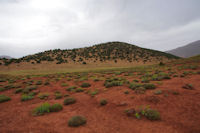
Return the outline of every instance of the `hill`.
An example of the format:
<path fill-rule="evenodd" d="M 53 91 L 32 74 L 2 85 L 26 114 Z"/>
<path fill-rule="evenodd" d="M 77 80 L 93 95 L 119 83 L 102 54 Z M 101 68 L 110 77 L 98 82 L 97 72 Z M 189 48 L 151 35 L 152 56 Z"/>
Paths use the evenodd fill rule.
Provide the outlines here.
<path fill-rule="evenodd" d="M 6 59 L 12 59 L 12 57 L 5 55 L 1 55 L 0 58 L 1 59 L 5 58 Z"/>
<path fill-rule="evenodd" d="M 105 43 L 99 44 L 89 47 L 74 49 L 70 49 L 62 50 L 60 49 L 50 50 L 38 53 L 33 55 L 29 55 L 18 59 L 13 59 L 9 60 L 5 59 L 1 61 L 3 65 L 4 64 L 7 65 L 19 63 L 23 63 L 25 62 L 29 64 L 38 64 L 42 63 L 57 64 L 91 64 L 112 63 L 119 63 L 117 62 L 135 64 L 139 63 L 142 64 L 148 63 L 152 63 L 169 60 L 174 59 L 178 59 L 179 57 L 173 55 L 158 51 L 139 47 L 134 45 L 122 42 L 107 42 L 109 43 Z"/>
<path fill-rule="evenodd" d="M 181 57 L 185 57 L 185 58 L 193 56 L 200 54 L 200 40 L 193 42 L 182 47 L 178 47 L 178 48 L 167 51 L 165 52 Z"/>

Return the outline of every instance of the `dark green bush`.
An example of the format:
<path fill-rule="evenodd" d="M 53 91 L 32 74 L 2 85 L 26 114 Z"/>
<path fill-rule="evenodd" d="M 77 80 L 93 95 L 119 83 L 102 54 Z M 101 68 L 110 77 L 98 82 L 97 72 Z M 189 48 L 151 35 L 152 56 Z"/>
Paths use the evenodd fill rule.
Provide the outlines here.
<path fill-rule="evenodd" d="M 100 102 L 101 107 L 102 106 L 107 104 L 107 100 L 105 99 L 101 99 Z"/>
<path fill-rule="evenodd" d="M 132 82 L 129 86 L 129 88 L 133 90 L 137 88 L 143 86 L 141 84 L 133 82 L 133 84 Z"/>
<path fill-rule="evenodd" d="M 76 89 L 78 87 L 74 86 L 72 86 L 67 88 L 66 87 L 66 91 L 72 91 Z"/>
<path fill-rule="evenodd" d="M 144 87 L 138 87 L 133 91 L 137 94 L 144 94 L 146 90 Z"/>
<path fill-rule="evenodd" d="M 193 90 L 194 88 L 192 84 L 185 84 L 182 88 L 186 89 Z"/>
<path fill-rule="evenodd" d="M 36 115 L 42 115 L 46 113 L 49 113 L 50 111 L 50 104 L 46 102 L 47 103 L 44 103 L 41 105 L 37 107 L 33 110 L 33 114 Z"/>
<path fill-rule="evenodd" d="M 19 88 L 15 90 L 16 95 L 18 93 L 20 93 L 24 90 L 21 88 Z"/>
<path fill-rule="evenodd" d="M 53 112 L 57 112 L 63 109 L 62 105 L 58 104 L 58 103 L 51 105 L 48 103 L 46 102 L 41 105 L 37 107 L 33 110 L 33 115 L 37 115 L 35 116 L 40 115 L 44 115 L 46 113 Z"/>
<path fill-rule="evenodd" d="M 34 98 L 34 96 L 25 94 L 23 94 L 21 98 L 21 101 L 26 101 L 30 100 Z"/>
<path fill-rule="evenodd" d="M 36 85 L 42 85 L 42 81 L 38 81 L 37 80 Z"/>
<path fill-rule="evenodd" d="M 11 100 L 11 98 L 5 95 L 0 95 L 0 103 L 5 102 Z"/>
<path fill-rule="evenodd" d="M 63 109 L 62 105 L 57 103 L 50 106 L 50 112 L 57 112 Z"/>
<path fill-rule="evenodd" d="M 87 122 L 86 118 L 82 116 L 74 116 L 70 118 L 68 122 L 68 126 L 75 127 L 76 127 L 86 124 Z"/>
<path fill-rule="evenodd" d="M 125 91 L 124 94 L 129 94 L 129 91 Z"/>
<path fill-rule="evenodd" d="M 62 98 L 62 94 L 59 92 L 55 92 L 55 99 L 61 99 Z"/>
<path fill-rule="evenodd" d="M 157 87 L 153 84 L 152 84 L 148 83 L 150 84 L 143 84 L 142 86 L 146 89 L 155 89 Z"/>
<path fill-rule="evenodd" d="M 145 114 L 143 115 L 145 115 L 147 119 L 152 120 L 160 120 L 160 113 L 156 110 L 151 109 L 147 109 L 146 111 L 145 109 Z"/>
<path fill-rule="evenodd" d="M 85 90 L 82 88 L 78 88 L 74 91 L 79 92 L 83 92 Z"/>
<path fill-rule="evenodd" d="M 76 99 L 72 97 L 69 97 L 64 100 L 64 105 L 74 104 L 76 101 Z"/>
<path fill-rule="evenodd" d="M 91 84 L 89 83 L 82 83 L 81 87 L 86 88 L 91 86 Z"/>
<path fill-rule="evenodd" d="M 38 96 L 40 99 L 47 99 L 49 95 L 48 93 L 39 93 Z"/>

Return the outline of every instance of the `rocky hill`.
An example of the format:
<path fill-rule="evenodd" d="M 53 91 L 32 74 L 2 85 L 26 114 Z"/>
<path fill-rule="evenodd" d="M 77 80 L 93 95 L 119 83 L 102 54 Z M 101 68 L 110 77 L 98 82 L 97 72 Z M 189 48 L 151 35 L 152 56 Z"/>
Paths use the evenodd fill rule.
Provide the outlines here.
<path fill-rule="evenodd" d="M 154 50 L 143 48 L 130 44 L 122 42 L 107 42 L 109 43 L 105 43 L 94 45 L 90 47 L 81 48 L 75 49 L 70 49 L 62 50 L 60 49 L 50 50 L 38 53 L 33 55 L 29 55 L 18 59 L 2 59 L 1 64 L 9 65 L 11 64 L 18 63 L 27 62 L 31 64 L 39 64 L 45 62 L 51 62 L 55 64 L 71 63 L 86 64 L 96 63 L 109 62 L 117 63 L 118 61 L 122 61 L 130 63 L 137 62 L 147 63 L 148 62 L 156 62 L 165 60 L 178 59 L 179 57 L 166 53 Z"/>

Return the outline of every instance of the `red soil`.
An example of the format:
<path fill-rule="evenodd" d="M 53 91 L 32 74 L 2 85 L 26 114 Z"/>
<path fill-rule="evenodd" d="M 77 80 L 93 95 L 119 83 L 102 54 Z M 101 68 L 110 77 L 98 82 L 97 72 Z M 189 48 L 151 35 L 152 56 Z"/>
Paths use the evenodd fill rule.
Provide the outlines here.
<path fill-rule="evenodd" d="M 113 87 L 103 91 L 103 81 L 95 82 L 89 81 L 93 86 L 89 88 L 98 88 L 102 92 L 93 97 L 85 93 L 72 93 L 71 96 L 74 96 L 78 100 L 75 104 L 64 106 L 63 110 L 59 112 L 46 114 L 42 116 L 32 116 L 31 111 L 43 102 L 47 101 L 50 103 L 59 103 L 63 104 L 63 98 L 55 101 L 53 93 L 58 90 L 64 94 L 68 93 L 58 83 L 50 86 L 45 86 L 38 88 L 42 92 L 46 92 L 50 93 L 50 97 L 46 100 L 41 100 L 36 97 L 32 100 L 24 102 L 20 102 L 21 94 L 13 94 L 13 90 L 9 90 L 1 93 L 10 96 L 13 100 L 0 104 L 0 132 L 3 133 L 71 133 L 200 133 L 200 75 L 192 75 L 182 78 L 175 78 L 163 81 L 163 84 L 158 86 L 157 90 L 162 90 L 163 94 L 159 95 L 155 95 L 152 93 L 156 90 L 149 90 L 144 94 L 136 94 L 127 87 Z M 124 110 L 131 107 L 135 108 L 141 105 L 150 105 L 150 107 L 159 111 L 161 115 L 161 120 L 157 121 L 151 121 L 144 118 L 138 120 L 134 117 L 129 117 L 124 114 Z M 76 128 L 72 128 L 67 125 L 68 119 L 74 115 L 84 115 L 87 119 L 87 124 Z M 187 83 L 191 83 L 196 88 L 193 90 L 186 90 L 181 87 Z M 108 104 L 104 106 L 99 106 L 99 100 L 105 98 L 108 100 Z M 179 92 L 179 95 L 174 95 L 173 91 Z M 123 94 L 127 89 L 130 93 L 128 94 Z M 72 81 L 68 81 L 67 84 L 72 85 Z M 168 96 L 164 96 L 164 94 L 168 94 Z"/>

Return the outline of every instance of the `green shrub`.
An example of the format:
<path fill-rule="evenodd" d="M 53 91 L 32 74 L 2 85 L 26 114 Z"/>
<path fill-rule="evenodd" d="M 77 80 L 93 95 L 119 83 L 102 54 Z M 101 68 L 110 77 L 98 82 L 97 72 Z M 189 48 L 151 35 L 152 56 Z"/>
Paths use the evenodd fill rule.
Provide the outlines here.
<path fill-rule="evenodd" d="M 55 99 L 61 99 L 62 98 L 62 94 L 59 92 L 55 92 L 54 96 L 55 94 Z"/>
<path fill-rule="evenodd" d="M 160 120 L 160 113 L 156 110 L 150 109 L 146 109 L 148 110 L 145 110 L 144 116 L 145 115 L 147 119 L 152 120 Z"/>
<path fill-rule="evenodd" d="M 149 79 L 147 78 L 142 78 L 141 81 L 143 83 L 149 83 Z"/>
<path fill-rule="evenodd" d="M 107 100 L 105 99 L 101 99 L 100 101 L 100 105 L 103 106 L 107 104 Z"/>
<path fill-rule="evenodd" d="M 69 97 L 64 100 L 64 105 L 74 104 L 76 101 L 76 99 L 72 97 Z"/>
<path fill-rule="evenodd" d="M 28 86 L 30 87 L 26 87 L 23 91 L 25 93 L 29 92 L 33 90 L 36 90 L 37 88 L 37 86 Z"/>
<path fill-rule="evenodd" d="M 61 86 L 64 87 L 68 86 L 68 84 L 66 83 L 62 83 Z"/>
<path fill-rule="evenodd" d="M 0 88 L 0 92 L 3 91 L 9 90 L 13 88 L 15 88 L 15 86 L 11 85 L 7 85 L 5 86 Z"/>
<path fill-rule="evenodd" d="M 49 113 L 50 111 L 50 104 L 46 102 L 47 103 L 44 103 L 38 107 L 33 110 L 33 114 L 36 115 L 42 115 L 46 113 Z"/>
<path fill-rule="evenodd" d="M 24 90 L 21 88 L 19 88 L 15 90 L 16 95 L 18 93 L 20 93 Z"/>
<path fill-rule="evenodd" d="M 129 91 L 125 91 L 124 94 L 129 94 Z"/>
<path fill-rule="evenodd" d="M 130 109 L 126 109 L 125 112 L 127 115 L 128 116 L 134 116 L 138 119 L 139 119 L 143 116 L 145 116 L 147 119 L 152 120 L 159 120 L 160 118 L 160 113 L 156 110 L 154 110 L 150 108 L 148 106 L 146 107 L 141 107 L 137 109 L 132 108 Z"/>
<path fill-rule="evenodd" d="M 157 95 L 162 94 L 162 90 L 158 90 L 154 91 L 154 94 Z"/>
<path fill-rule="evenodd" d="M 39 93 L 38 96 L 40 99 L 47 99 L 49 95 L 48 93 Z"/>
<path fill-rule="evenodd" d="M 142 85 L 134 82 L 130 84 L 129 87 L 129 88 L 133 90 L 139 87 L 142 87 Z"/>
<path fill-rule="evenodd" d="M 63 109 L 62 105 L 57 103 L 50 106 L 50 112 L 57 112 Z"/>
<path fill-rule="evenodd" d="M 113 81 L 109 82 L 105 82 L 104 85 L 106 88 L 112 87 L 115 86 L 122 86 L 123 84 L 123 82 L 121 81 Z"/>
<path fill-rule="evenodd" d="M 142 86 L 146 89 L 155 89 L 157 87 L 153 84 L 147 83 L 149 84 L 143 84 Z"/>
<path fill-rule="evenodd" d="M 98 90 L 93 90 L 95 91 L 89 91 L 89 94 L 93 97 L 99 93 Z"/>
<path fill-rule="evenodd" d="M 0 92 L 7 90 L 8 89 L 4 88 L 0 87 Z"/>
<path fill-rule="evenodd" d="M 75 127 L 76 127 L 86 124 L 87 122 L 86 118 L 82 116 L 74 116 L 70 118 L 68 122 L 68 126 Z"/>
<path fill-rule="evenodd" d="M 34 98 L 34 96 L 25 94 L 23 94 L 21 98 L 21 101 L 26 101 L 30 100 Z"/>
<path fill-rule="evenodd" d="M 49 85 L 51 84 L 47 81 L 43 84 L 45 85 Z"/>
<path fill-rule="evenodd" d="M 72 86 L 67 88 L 66 87 L 66 91 L 72 91 L 76 89 L 78 87 L 74 86 Z"/>
<path fill-rule="evenodd" d="M 194 88 L 192 84 L 185 84 L 182 88 L 186 89 L 193 90 Z"/>
<path fill-rule="evenodd" d="M 0 82 L 6 82 L 6 79 L 0 79 Z"/>
<path fill-rule="evenodd" d="M 175 91 L 173 91 L 172 94 L 175 95 L 179 95 L 179 92 Z"/>
<path fill-rule="evenodd" d="M 138 87 L 133 91 L 137 94 L 144 94 L 146 90 L 144 87 Z"/>
<path fill-rule="evenodd" d="M 33 110 L 33 115 L 37 115 L 35 116 L 40 115 L 44 115 L 46 113 L 53 112 L 57 112 L 63 109 L 62 105 L 58 104 L 58 103 L 51 105 L 48 103 L 46 102 L 41 105 L 37 107 Z"/>
<path fill-rule="evenodd" d="M 42 85 L 42 81 L 38 81 L 37 80 L 36 85 Z"/>
<path fill-rule="evenodd" d="M 11 100 L 11 98 L 5 95 L 0 95 L 0 103 L 5 102 Z"/>
<path fill-rule="evenodd" d="M 165 65 L 162 61 L 161 63 L 160 61 L 159 66 L 164 66 Z"/>
<path fill-rule="evenodd" d="M 90 83 L 82 83 L 81 87 L 86 88 L 91 86 Z"/>
<path fill-rule="evenodd" d="M 74 91 L 79 92 L 83 92 L 85 90 L 82 88 L 78 88 Z"/>

